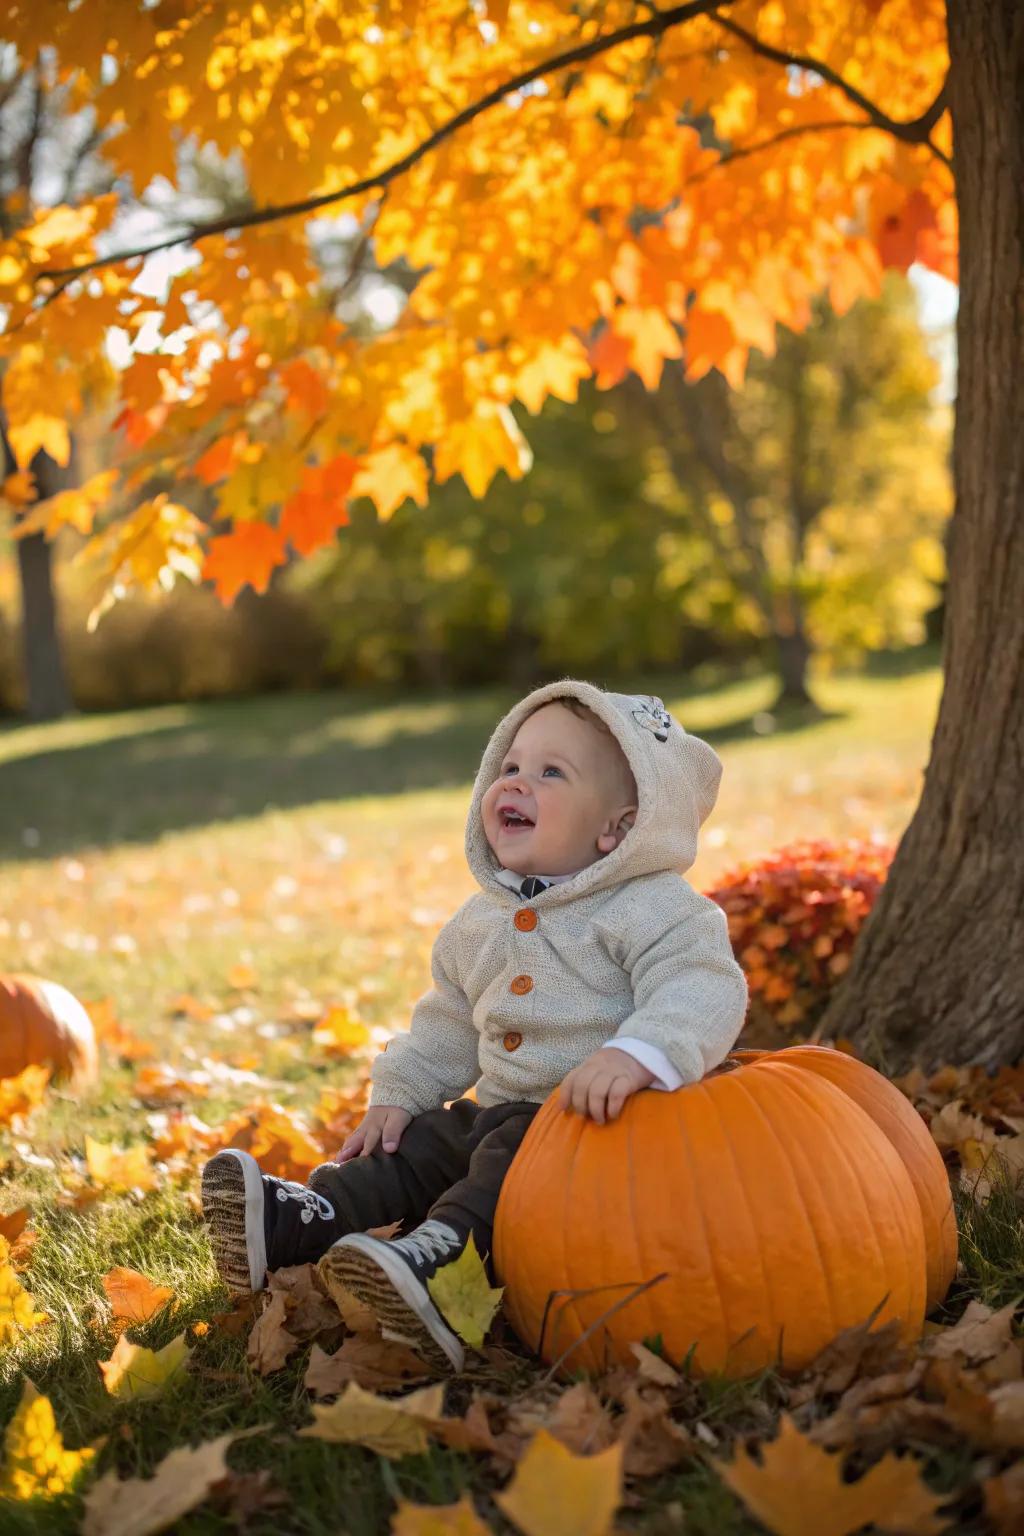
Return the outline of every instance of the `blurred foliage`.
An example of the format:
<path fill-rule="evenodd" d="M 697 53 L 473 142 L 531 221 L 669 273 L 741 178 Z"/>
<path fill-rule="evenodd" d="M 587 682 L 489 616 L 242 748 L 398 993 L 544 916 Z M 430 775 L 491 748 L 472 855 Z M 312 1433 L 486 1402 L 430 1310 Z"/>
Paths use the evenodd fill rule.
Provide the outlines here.
<path fill-rule="evenodd" d="M 90 635 L 84 627 L 92 596 L 69 557 L 79 542 L 72 532 L 61 535 L 60 585 L 65 645 L 73 695 L 81 708 L 104 708 L 338 683 L 455 686 L 499 681 L 517 687 L 569 672 L 613 678 L 631 671 L 687 668 L 711 657 L 774 664 L 774 640 L 795 594 L 814 651 L 844 665 L 871 650 L 920 642 L 943 574 L 941 535 L 949 505 L 947 412 L 930 399 L 936 375 L 905 279 L 889 278 L 879 301 L 862 301 L 841 319 L 826 309 L 802 336 L 781 332 L 777 358 L 752 357 L 747 384 L 737 393 L 708 378 L 693 386 L 667 375 L 655 397 L 624 386 L 603 392 L 586 382 L 575 405 L 551 399 L 534 420 L 517 408 L 535 451 L 534 470 L 521 482 L 500 475 L 480 501 L 456 478 L 434 489 L 426 510 L 408 500 L 385 520 L 365 498 L 352 503 L 350 524 L 332 547 L 278 574 L 267 595 L 245 593 L 234 609 L 222 609 L 210 591 L 181 586 L 161 600 L 120 603 Z M 0 580 L 0 707 L 21 707 L 14 579 L 10 561 Z M 739 511 L 701 453 L 699 431 L 711 433 L 724 461 L 738 477 L 744 501 Z M 762 565 L 752 573 L 741 535 L 741 514 L 750 520 Z"/>

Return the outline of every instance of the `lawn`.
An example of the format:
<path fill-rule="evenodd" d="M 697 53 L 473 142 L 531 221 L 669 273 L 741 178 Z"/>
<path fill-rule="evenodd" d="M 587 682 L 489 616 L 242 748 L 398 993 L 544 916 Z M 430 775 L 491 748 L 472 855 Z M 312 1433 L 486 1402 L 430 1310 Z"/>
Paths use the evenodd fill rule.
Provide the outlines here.
<path fill-rule="evenodd" d="M 13 1414 L 26 1373 L 52 1398 L 67 1445 L 104 1441 L 100 1464 L 130 1476 L 148 1472 L 171 1448 L 251 1425 L 265 1428 L 233 1447 L 231 1466 L 254 1477 L 178 1522 L 180 1532 L 386 1533 L 396 1497 L 433 1505 L 497 1486 L 488 1462 L 441 1447 L 397 1462 L 294 1435 L 309 1420 L 304 1351 L 264 1378 L 245 1362 L 245 1341 L 208 1322 L 226 1308 L 196 1211 L 195 1165 L 158 1170 L 154 1191 L 82 1199 L 85 1137 L 122 1146 L 154 1141 L 179 1109 L 211 1126 L 260 1099 L 312 1120 L 327 1090 L 350 1095 L 365 1074 L 366 1054 L 314 1044 L 312 1026 L 329 1008 L 346 1009 L 369 1028 L 371 1045 L 401 1026 L 429 980 L 430 945 L 442 921 L 475 889 L 461 849 L 474 770 L 496 719 L 515 699 L 508 691 L 482 690 L 461 696 L 314 695 L 162 708 L 0 730 L 0 950 L 6 971 L 27 971 L 59 981 L 145 1044 L 179 1081 L 144 1102 L 135 1086 L 140 1068 L 109 1045 L 99 1085 L 82 1097 L 57 1088 L 24 1129 L 0 1140 L 4 1212 L 29 1203 L 39 1236 L 23 1280 L 51 1321 L 0 1354 L 0 1424 Z M 818 679 L 822 718 L 767 719 L 771 679 L 632 678 L 613 686 L 659 693 L 672 713 L 715 744 L 725 764 L 722 793 L 690 880 L 704 888 L 729 866 L 799 837 L 899 837 L 919 796 L 941 683 L 934 654 L 901 669 Z M 179 1307 L 131 1333 L 152 1348 L 187 1330 L 192 1364 L 158 1400 L 122 1405 L 106 1392 L 97 1367 L 117 1341 L 100 1281 L 113 1264 L 131 1266 L 174 1291 Z M 700 1456 L 668 1475 L 638 1484 L 622 1528 L 721 1536 L 758 1529 Z M 772 1376 L 757 1384 L 703 1384 L 695 1411 L 718 1438 L 766 1428 L 781 1399 Z M 0 1506 L 0 1530 L 62 1533 L 80 1529 L 81 1498 L 65 1495 L 45 1505 Z M 1022 1250 L 1002 1224 L 996 1256 L 978 1251 L 975 1292 L 997 1301 Z M 529 1364 L 503 1352 L 480 1365 L 478 1382 L 531 1380 Z M 952 1489 L 964 1471 L 951 1453 L 934 1456 L 932 1476 Z"/>

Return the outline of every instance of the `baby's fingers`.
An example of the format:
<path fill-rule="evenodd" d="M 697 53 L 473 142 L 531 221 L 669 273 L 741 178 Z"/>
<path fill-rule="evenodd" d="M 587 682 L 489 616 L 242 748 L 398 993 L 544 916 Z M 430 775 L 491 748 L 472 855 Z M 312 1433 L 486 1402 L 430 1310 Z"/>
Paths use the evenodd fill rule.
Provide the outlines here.
<path fill-rule="evenodd" d="M 607 1113 L 609 1121 L 615 1120 L 620 1113 L 627 1098 L 631 1096 L 634 1088 L 629 1078 L 623 1075 L 615 1078 L 612 1083 L 608 1094 L 607 1107 Z"/>
<path fill-rule="evenodd" d="M 371 1154 L 381 1139 L 381 1127 L 377 1124 L 372 1122 L 365 1127 L 363 1144 L 359 1156 L 365 1158 Z"/>
<path fill-rule="evenodd" d="M 605 1124 L 607 1100 L 610 1083 L 607 1075 L 601 1074 L 591 1082 L 587 1098 L 587 1111 L 592 1119 L 599 1124 Z"/>
<path fill-rule="evenodd" d="M 363 1144 L 365 1133 L 362 1127 L 355 1130 L 346 1140 L 340 1150 L 336 1155 L 335 1160 L 338 1164 L 344 1163 L 358 1155 Z"/>
<path fill-rule="evenodd" d="M 409 1117 L 404 1111 L 396 1109 L 387 1113 L 383 1128 L 383 1151 L 391 1153 L 397 1149 L 405 1128 L 409 1121 Z"/>

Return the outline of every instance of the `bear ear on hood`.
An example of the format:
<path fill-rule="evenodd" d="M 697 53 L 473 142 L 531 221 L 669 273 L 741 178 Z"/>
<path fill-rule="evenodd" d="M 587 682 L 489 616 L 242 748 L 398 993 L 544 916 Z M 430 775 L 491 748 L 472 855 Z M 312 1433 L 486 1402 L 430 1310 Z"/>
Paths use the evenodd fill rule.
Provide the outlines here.
<path fill-rule="evenodd" d="M 682 874 L 696 858 L 698 830 L 716 803 L 723 768 L 710 744 L 686 731 L 655 695 L 632 695 L 606 691 L 582 680 L 567 678 L 540 687 L 513 706 L 495 728 L 481 759 L 467 819 L 465 845 L 468 864 L 484 891 L 509 893 L 494 876 L 500 864 L 487 840 L 482 817 L 482 798 L 498 776 L 503 758 L 523 719 L 543 704 L 568 696 L 579 700 L 605 723 L 625 755 L 637 786 L 638 810 L 634 824 L 616 848 L 562 883 L 548 888 L 536 900 L 553 905 L 642 875 L 670 871 Z"/>

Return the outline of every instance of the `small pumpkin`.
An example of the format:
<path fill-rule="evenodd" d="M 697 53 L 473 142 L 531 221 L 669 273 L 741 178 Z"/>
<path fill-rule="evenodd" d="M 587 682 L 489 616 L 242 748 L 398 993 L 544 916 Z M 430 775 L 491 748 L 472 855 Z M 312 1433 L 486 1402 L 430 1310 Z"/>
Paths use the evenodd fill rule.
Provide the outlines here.
<path fill-rule="evenodd" d="M 504 1183 L 495 1220 L 495 1266 L 505 1287 L 505 1308 L 521 1340 L 550 1363 L 564 1358 L 565 1370 L 601 1371 L 614 1360 L 631 1361 L 630 1344 L 658 1335 L 669 1359 L 690 1359 L 693 1371 L 741 1376 L 777 1363 L 794 1370 L 806 1366 L 837 1333 L 877 1312 L 876 1327 L 896 1317 L 908 1341 L 921 1333 L 926 1296 L 926 1251 L 921 1205 L 900 1153 L 863 1107 L 825 1075 L 783 1051 L 766 1060 L 745 1061 L 674 1093 L 644 1092 L 629 1100 L 617 1120 L 603 1126 L 560 1108 L 553 1094 L 535 1118 Z"/>
<path fill-rule="evenodd" d="M 925 1236 L 927 1272 L 926 1310 L 930 1309 L 944 1299 L 954 1276 L 958 1257 L 958 1234 L 948 1174 L 936 1144 L 917 1110 L 892 1082 L 862 1062 L 841 1051 L 813 1045 L 799 1045 L 780 1052 L 735 1051 L 733 1060 L 789 1061 L 824 1075 L 864 1109 L 894 1145 L 910 1176 L 920 1204 Z"/>
<path fill-rule="evenodd" d="M 56 1079 L 70 1077 L 78 1086 L 92 1080 L 98 1072 L 98 1053 L 92 1022 L 82 1004 L 66 989 L 57 983 L 25 975 L 0 975 L 0 1077 L 15 1076 L 30 1065 L 50 1065 Z"/>

